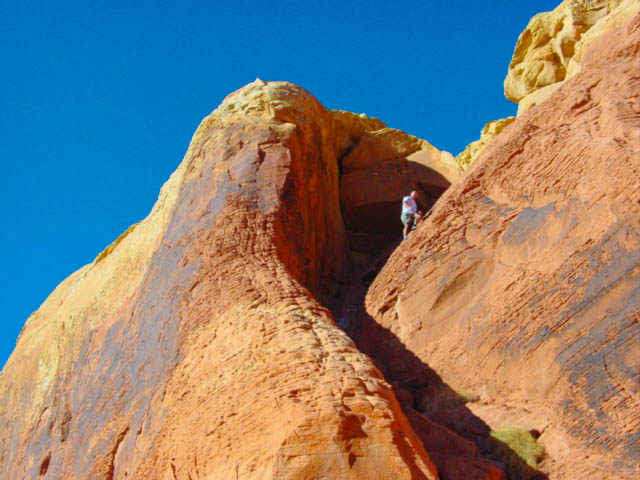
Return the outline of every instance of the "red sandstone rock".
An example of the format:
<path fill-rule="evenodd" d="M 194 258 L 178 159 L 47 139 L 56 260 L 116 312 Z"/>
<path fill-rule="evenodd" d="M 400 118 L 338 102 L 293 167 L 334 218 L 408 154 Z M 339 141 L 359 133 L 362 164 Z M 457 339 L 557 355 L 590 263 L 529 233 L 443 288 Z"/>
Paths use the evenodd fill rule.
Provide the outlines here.
<path fill-rule="evenodd" d="M 640 475 L 640 15 L 594 42 L 584 58 L 582 69 L 549 98 L 522 116 L 489 145 L 464 178 L 443 194 L 432 216 L 395 253 L 371 287 L 360 322 L 350 327 L 358 345 L 384 368 L 389 378 L 411 393 L 417 409 L 477 443 L 484 450 L 491 451 L 489 432 L 512 424 L 535 433 L 548 452 L 539 469 L 551 479 L 637 479 Z M 523 466 L 523 476 L 528 479 L 537 474 Z"/>
<path fill-rule="evenodd" d="M 346 141 L 357 141 L 368 128 L 378 127 L 380 122 L 354 116 L 340 123 L 306 91 L 287 83 L 257 81 L 228 97 L 198 128 L 183 163 L 164 188 L 151 216 L 130 229 L 91 264 L 68 278 L 30 318 L 0 378 L 0 462 L 6 479 L 268 479 L 437 479 L 437 474 L 419 438 L 411 429 L 391 389 L 369 358 L 359 352 L 324 307 L 338 289 L 349 249 L 340 209 L 338 160 Z"/>

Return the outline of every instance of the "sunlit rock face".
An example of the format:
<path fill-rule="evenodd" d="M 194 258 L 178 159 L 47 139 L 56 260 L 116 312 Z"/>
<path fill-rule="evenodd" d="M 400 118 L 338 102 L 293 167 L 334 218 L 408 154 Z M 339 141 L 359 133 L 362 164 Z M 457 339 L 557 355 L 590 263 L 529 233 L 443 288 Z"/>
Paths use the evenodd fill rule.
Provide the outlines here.
<path fill-rule="evenodd" d="M 89 264 L 62 282 L 26 323 L 15 350 L 0 375 L 0 477 L 10 479 L 443 479 L 504 480 L 506 470 L 512 479 L 636 479 L 640 462 L 640 323 L 640 16 L 633 16 L 638 2 L 564 2 L 556 11 L 562 20 L 530 31 L 532 51 L 521 46 L 513 86 L 529 110 L 517 119 L 489 123 L 470 152 L 465 175 L 452 155 L 365 115 L 326 110 L 310 93 L 290 83 L 256 81 L 230 95 L 199 127 L 181 164 L 162 189 L 150 216 L 128 229 Z M 399 246 L 377 278 L 375 274 L 400 239 L 400 198 L 416 188 L 422 209 L 434 212 Z M 532 466 L 515 444 L 501 441 L 500 432 L 515 430 L 536 438 L 546 451 Z M 335 325 L 332 312 L 352 312 L 339 320 L 346 333 Z"/>
<path fill-rule="evenodd" d="M 567 69 L 567 79 L 575 74 L 580 70 L 583 59 L 590 46 L 594 41 L 607 32 L 624 24 L 640 11 L 640 3 L 636 0 L 624 0 L 622 1 L 610 2 L 609 8 L 610 12 L 599 20 L 581 36 L 580 41 L 576 43 L 574 54 L 569 61 Z"/>
<path fill-rule="evenodd" d="M 593 41 L 608 31 L 626 22 L 640 10 L 640 4 L 635 0 L 564 0 L 557 8 L 550 12 L 541 13 L 533 17 L 529 24 L 518 39 L 504 84 L 505 94 L 508 99 L 519 104 L 518 116 L 548 98 L 563 82 L 580 70 L 584 55 Z"/>
<path fill-rule="evenodd" d="M 369 358 L 359 352 L 325 307 L 337 297 L 350 249 L 341 209 L 351 201 L 340 196 L 340 162 L 349 150 L 358 149 L 362 138 L 387 127 L 382 122 L 360 115 L 328 111 L 305 90 L 288 83 L 257 81 L 232 94 L 199 126 L 183 162 L 164 187 L 150 216 L 128 230 L 91 263 L 65 280 L 29 319 L 0 378 L 0 456 L 4 478 L 126 479 L 202 478 L 285 479 L 438 478 L 421 440 L 411 429 L 391 389 Z M 398 132 L 367 150 L 380 164 L 428 149 L 432 165 L 440 158 L 427 143 Z M 399 184 L 413 186 L 408 169 L 388 173 Z M 394 229 L 400 233 L 399 199 L 407 192 L 398 191 Z M 439 188 L 448 172 L 431 172 Z"/>
<path fill-rule="evenodd" d="M 517 103 L 526 95 L 542 87 L 564 80 L 570 60 L 574 57 L 576 46 L 583 34 L 589 30 L 593 25 L 606 16 L 622 2 L 618 0 L 564 0 L 557 8 L 550 12 L 543 12 L 533 17 L 518 39 L 505 83 L 505 94 L 508 99 Z"/>
<path fill-rule="evenodd" d="M 553 479 L 631 479 L 640 478 L 640 192 L 640 14 L 592 42 L 582 61 L 582 69 L 553 94 L 553 102 L 543 102 L 516 120 L 487 147 L 460 182 L 455 183 L 438 202 L 431 218 L 396 250 L 367 293 L 366 310 L 351 331 L 358 346 L 382 364 L 387 376 L 413 395 L 413 403 L 422 413 L 481 445 L 489 439 L 489 431 L 515 426 L 534 433 L 548 453 L 529 477 L 541 474 Z M 465 407 L 436 408 L 444 390 L 469 400 Z"/>
<path fill-rule="evenodd" d="M 518 104 L 517 116 L 521 115 L 550 97 L 566 80 L 580 71 L 584 55 L 593 41 L 612 29 L 619 27 L 640 11 L 640 2 L 636 0 L 565 0 L 551 12 L 543 12 L 533 17 L 518 39 L 504 84 L 505 96 L 510 100 Z M 513 117 L 488 122 L 483 129 L 479 140 L 470 143 L 456 158 L 457 163 L 465 170 L 472 164 L 486 146 L 509 124 L 513 121 Z"/>
<path fill-rule="evenodd" d="M 455 159 L 462 169 L 466 170 L 478 157 L 490 142 L 504 130 L 509 125 L 515 120 L 515 117 L 507 117 L 507 118 L 491 121 L 486 124 L 483 128 L 479 139 L 469 144 L 462 153 L 459 154 Z"/>

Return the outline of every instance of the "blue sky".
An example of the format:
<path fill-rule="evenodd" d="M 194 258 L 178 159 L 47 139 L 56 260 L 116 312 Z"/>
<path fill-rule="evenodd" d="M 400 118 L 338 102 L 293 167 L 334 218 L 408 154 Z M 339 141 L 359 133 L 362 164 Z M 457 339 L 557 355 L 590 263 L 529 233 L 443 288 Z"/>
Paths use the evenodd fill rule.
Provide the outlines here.
<path fill-rule="evenodd" d="M 517 107 L 504 99 L 502 85 L 517 37 L 533 14 L 553 9 L 560 1 L 497 0 L 493 2 L 389 1 L 261 2 L 150 1 L 76 2 L 65 1 L 13 2 L 0 1 L 0 56 L 4 68 L 0 78 L 0 151 L 4 173 L 0 179 L 1 289 L 6 318 L 0 324 L 0 364 L 4 364 L 25 321 L 60 281 L 91 260 L 126 228 L 148 215 L 161 186 L 180 163 L 196 126 L 229 93 L 256 79 L 291 81 L 309 90 L 327 107 L 371 115 L 456 154 L 477 137 L 485 122 L 514 114 Z"/>

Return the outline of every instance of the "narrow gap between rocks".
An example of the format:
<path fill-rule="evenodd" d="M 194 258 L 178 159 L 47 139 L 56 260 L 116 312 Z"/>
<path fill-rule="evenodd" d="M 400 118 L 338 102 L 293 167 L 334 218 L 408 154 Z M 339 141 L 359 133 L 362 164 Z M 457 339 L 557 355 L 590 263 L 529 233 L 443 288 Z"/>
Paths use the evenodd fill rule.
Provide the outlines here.
<path fill-rule="evenodd" d="M 414 431 L 422 440 L 428 453 L 436 465 L 442 480 L 458 478 L 483 479 L 500 478 L 498 470 L 504 471 L 508 480 L 546 480 L 547 476 L 527 464 L 507 445 L 491 436 L 491 428 L 464 405 L 470 400 L 443 382 L 439 375 L 412 352 L 389 330 L 379 325 L 367 313 L 364 304 L 368 289 L 395 249 L 400 245 L 402 228 L 400 220 L 401 199 L 392 205 L 385 205 L 387 211 L 380 215 L 380 205 L 372 203 L 367 211 L 358 212 L 369 221 L 359 223 L 360 230 L 347 227 L 351 247 L 348 267 L 340 283 L 342 287 L 329 307 L 337 324 L 352 338 L 360 350 L 370 357 L 392 387 L 404 413 Z M 427 190 L 421 185 L 416 185 L 422 200 L 421 211 L 429 210 L 446 189 Z M 359 344 L 359 333 L 363 330 L 376 333 L 375 349 Z M 380 235 L 380 228 L 389 230 L 388 235 Z M 467 472 L 472 463 L 475 473 Z M 374 225 L 373 230 L 366 225 Z"/>

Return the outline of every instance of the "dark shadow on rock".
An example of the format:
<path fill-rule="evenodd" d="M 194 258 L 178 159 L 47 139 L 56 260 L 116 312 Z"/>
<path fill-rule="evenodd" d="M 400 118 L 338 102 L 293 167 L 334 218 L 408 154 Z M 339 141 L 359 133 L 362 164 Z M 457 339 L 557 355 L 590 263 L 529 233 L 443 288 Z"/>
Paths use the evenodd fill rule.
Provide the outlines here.
<path fill-rule="evenodd" d="M 450 185 L 449 181 L 438 172 L 422 164 L 401 158 L 393 161 L 378 163 L 346 173 L 352 177 L 341 181 L 341 207 L 351 250 L 377 256 L 391 244 L 401 238 L 403 225 L 400 220 L 402 205 L 402 198 L 415 189 L 418 193 L 418 206 L 423 213 L 429 211 L 438 199 Z"/>
<path fill-rule="evenodd" d="M 345 329 L 361 351 L 370 356 L 392 386 L 404 412 L 416 433 L 420 436 L 440 473 L 442 480 L 457 478 L 493 478 L 484 463 L 503 469 L 509 480 L 548 480 L 547 475 L 529 465 L 508 445 L 491 436 L 491 428 L 464 405 L 469 401 L 463 392 L 457 392 L 443 381 L 441 377 L 411 351 L 388 329 L 380 325 L 362 308 Z M 456 441 L 447 430 L 451 431 L 478 447 L 475 453 L 461 441 Z M 433 432 L 434 426 L 428 427 L 432 430 L 425 433 L 425 418 L 445 429 Z M 470 462 L 478 453 L 485 458 Z M 462 472 L 465 467 L 476 471 Z"/>
<path fill-rule="evenodd" d="M 362 352 L 369 355 L 391 385 L 400 404 L 415 433 L 421 438 L 440 475 L 441 480 L 465 479 L 474 480 L 503 479 L 518 480 L 546 480 L 547 476 L 526 463 L 506 444 L 492 437 L 490 427 L 465 406 L 467 399 L 444 382 L 437 373 L 414 354 L 389 330 L 379 325 L 364 309 L 364 300 L 370 285 L 400 242 L 403 227 L 400 218 L 403 197 L 413 190 L 418 191 L 418 204 L 421 211 L 428 213 L 450 184 L 440 173 L 419 163 L 400 159 L 351 171 L 342 171 L 341 190 L 341 207 L 351 249 L 351 257 L 347 275 L 340 279 L 341 288 L 325 306 L 332 311 L 336 322 L 351 337 Z M 366 181 L 366 187 L 360 191 L 352 188 Z"/>
<path fill-rule="evenodd" d="M 439 473 L 442 480 L 464 479 L 504 479 L 503 470 L 509 480 L 549 480 L 545 474 L 527 464 L 506 444 L 492 437 L 490 427 L 465 406 L 469 399 L 463 392 L 457 392 L 443 381 L 441 377 L 403 344 L 393 332 L 377 323 L 364 309 L 364 301 L 368 288 L 399 243 L 395 242 L 376 256 L 361 256 L 353 265 L 351 277 L 344 280 L 348 290 L 343 291 L 339 303 L 331 308 L 336 321 L 354 341 L 360 350 L 369 356 L 391 385 L 400 404 L 414 431 L 422 440 Z"/>

